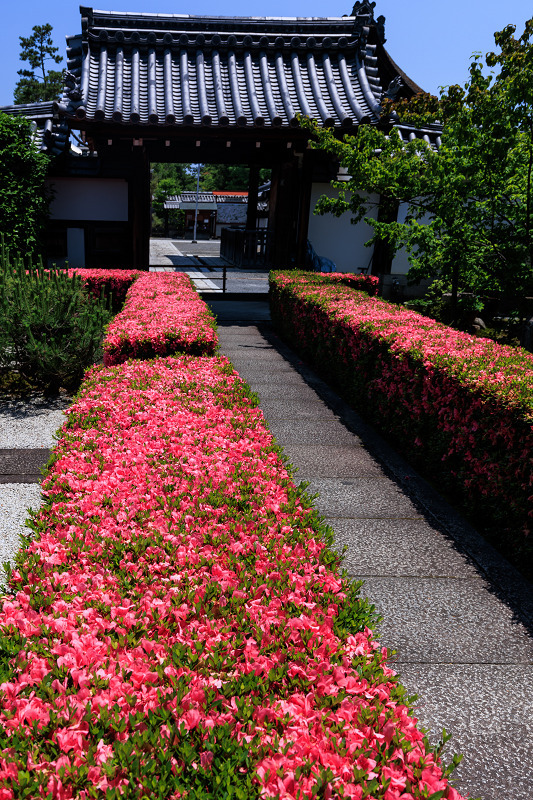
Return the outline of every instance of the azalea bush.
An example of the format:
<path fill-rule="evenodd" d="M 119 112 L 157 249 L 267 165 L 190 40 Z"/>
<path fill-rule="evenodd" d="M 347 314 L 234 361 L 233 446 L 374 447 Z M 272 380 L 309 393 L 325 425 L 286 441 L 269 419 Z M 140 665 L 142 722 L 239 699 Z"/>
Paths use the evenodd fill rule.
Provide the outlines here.
<path fill-rule="evenodd" d="M 116 313 L 122 309 L 126 296 L 127 292 L 134 281 L 140 276 L 147 273 L 138 270 L 114 269 L 96 269 L 78 268 L 68 270 L 68 275 L 79 275 L 90 294 L 96 298 L 105 297 L 111 297 L 113 311 Z"/>
<path fill-rule="evenodd" d="M 375 800 L 462 799 L 448 783 L 448 773 L 420 730 L 383 650 L 373 638 L 374 611 L 339 569 L 340 557 L 329 549 L 331 536 L 301 488 L 295 487 L 252 394 L 225 358 L 179 356 L 92 368 L 68 416 L 43 485 L 45 503 L 30 522 L 34 532 L 17 557 L 0 613 L 2 668 L 0 727 L 0 798 L 74 798 L 268 798 L 371 798 Z"/>
<path fill-rule="evenodd" d="M 372 296 L 377 296 L 379 287 L 379 278 L 376 276 L 363 274 L 343 273 L 331 273 L 324 277 L 328 278 L 332 281 L 340 282 L 340 283 L 351 287 L 357 290 L 363 291 Z"/>
<path fill-rule="evenodd" d="M 213 316 L 194 288 L 190 279 L 185 273 L 143 273 L 133 284 L 127 294 L 124 307 L 109 326 L 104 342 L 104 364 L 109 365 L 125 362 L 129 357 L 150 358 L 156 355 L 165 355 L 180 351 L 192 354 L 213 354 L 217 347 L 216 324 Z"/>
<path fill-rule="evenodd" d="M 345 273 L 324 273 L 308 271 L 304 272 L 308 285 L 318 287 L 333 284 L 339 284 L 349 286 L 354 289 L 362 291 L 372 296 L 377 296 L 379 287 L 379 278 L 375 276 L 363 274 Z"/>
<path fill-rule="evenodd" d="M 283 336 L 340 388 L 346 397 L 376 423 L 417 464 L 455 498 L 459 499 L 482 530 L 527 574 L 533 573 L 533 551 L 530 534 L 533 511 L 533 461 L 533 356 L 525 351 L 467 335 L 406 309 L 329 282 L 317 283 L 313 275 L 283 272 L 271 275 L 271 312 L 274 323 Z"/>

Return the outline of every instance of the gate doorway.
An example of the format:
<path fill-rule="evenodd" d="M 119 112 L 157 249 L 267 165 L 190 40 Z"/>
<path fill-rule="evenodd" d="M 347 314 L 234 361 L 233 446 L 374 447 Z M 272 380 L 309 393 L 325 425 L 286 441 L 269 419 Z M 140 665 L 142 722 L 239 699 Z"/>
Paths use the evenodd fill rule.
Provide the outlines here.
<path fill-rule="evenodd" d="M 272 232 L 269 226 L 269 200 L 271 172 L 270 168 L 240 164 L 176 164 L 155 162 L 151 166 L 151 238 L 161 237 L 178 240 L 180 250 L 184 249 L 182 240 L 194 242 L 204 240 L 218 243 L 218 253 L 227 263 L 237 267 L 258 268 L 268 268 L 270 261 Z"/>

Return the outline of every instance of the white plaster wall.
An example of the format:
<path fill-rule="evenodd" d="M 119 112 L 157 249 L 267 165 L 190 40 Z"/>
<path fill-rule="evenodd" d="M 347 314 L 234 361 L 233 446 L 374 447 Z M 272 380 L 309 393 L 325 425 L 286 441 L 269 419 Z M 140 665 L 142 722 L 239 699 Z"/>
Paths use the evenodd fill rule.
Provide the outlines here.
<path fill-rule="evenodd" d="M 328 183 L 314 183 L 312 187 L 308 237 L 315 250 L 319 256 L 324 256 L 335 262 L 337 270 L 341 272 L 358 272 L 360 268 L 367 268 L 374 250 L 363 245 L 372 237 L 372 228 L 363 221 L 355 226 L 350 223 L 351 215 L 348 211 L 340 217 L 336 217 L 331 214 L 321 216 L 313 214 L 317 201 L 322 194 L 333 198 L 339 193 Z M 367 216 L 377 219 L 377 206 L 370 210 Z M 377 195 L 372 198 L 377 202 Z"/>
<path fill-rule="evenodd" d="M 391 274 L 399 274 L 406 275 L 410 267 L 410 264 L 408 258 L 408 254 L 404 248 L 401 248 L 396 254 L 392 263 L 391 270 Z M 404 223 L 407 209 L 407 204 L 401 204 L 398 211 L 398 222 Z"/>
<path fill-rule="evenodd" d="M 128 184 L 124 179 L 56 178 L 48 182 L 55 193 L 50 206 L 50 214 L 52 219 L 58 219 L 84 221 L 128 221 Z"/>
<path fill-rule="evenodd" d="M 391 274 L 399 274 L 406 275 L 411 265 L 409 264 L 408 255 L 404 247 L 395 255 L 391 270 Z M 398 221 L 402 223 L 405 221 L 406 213 L 408 208 L 407 204 L 401 204 L 398 211 Z M 422 224 L 430 222 L 430 215 L 424 215 L 419 222 Z"/>

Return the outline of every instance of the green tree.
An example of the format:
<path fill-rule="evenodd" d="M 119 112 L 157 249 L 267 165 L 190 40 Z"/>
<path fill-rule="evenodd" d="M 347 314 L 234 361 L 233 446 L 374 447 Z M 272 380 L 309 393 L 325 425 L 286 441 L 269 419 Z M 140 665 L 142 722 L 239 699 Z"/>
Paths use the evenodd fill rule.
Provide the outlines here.
<path fill-rule="evenodd" d="M 196 189 L 196 175 L 190 164 L 156 162 L 152 164 L 151 184 L 152 204 L 152 233 L 162 233 L 165 228 L 165 213 L 167 213 L 169 221 L 175 225 L 179 223 L 180 212 L 176 211 L 165 212 L 164 203 L 168 196 L 178 195 L 183 191 Z"/>
<path fill-rule="evenodd" d="M 478 56 L 471 63 L 469 80 L 464 87 L 452 86 L 442 91 L 439 98 L 423 95 L 398 103 L 384 102 L 382 126 L 361 126 L 355 135 L 339 140 L 332 131 L 313 128 L 317 147 L 334 153 L 352 178 L 346 182 L 337 184 L 339 199 L 320 198 L 316 212 L 340 214 L 350 210 L 354 223 L 365 219 L 374 231 L 368 245 L 379 240 L 395 252 L 404 245 L 410 254 L 409 278 L 438 277 L 451 283 L 455 302 L 459 288 L 476 292 L 499 291 L 519 304 L 526 295 L 533 295 L 532 177 L 533 164 L 533 20 L 529 20 L 521 37 L 515 38 L 513 25 L 494 35 L 499 53 L 489 53 L 484 61 Z M 405 143 L 392 123 L 394 113 L 403 121 L 422 127 L 438 122 L 442 124 L 442 144 L 437 151 L 421 139 Z M 402 204 L 407 213 L 403 222 L 369 219 L 372 194 L 379 196 L 390 208 Z"/>
<path fill-rule="evenodd" d="M 62 58 L 59 54 L 59 49 L 53 45 L 52 34 L 53 27 L 49 24 L 33 26 L 32 35 L 28 37 L 19 37 L 21 46 L 20 59 L 29 63 L 31 69 L 22 69 L 17 72 L 21 77 L 14 90 L 14 103 L 28 103 L 59 99 L 63 88 L 63 72 L 47 68 L 47 62 L 58 64 L 62 63 Z"/>
<path fill-rule="evenodd" d="M 158 213 L 162 213 L 163 209 L 163 205 L 166 198 L 173 195 L 178 195 L 183 191 L 192 190 L 196 188 L 196 177 L 195 172 L 190 164 L 170 163 L 164 163 L 158 162 L 152 164 L 151 181 L 151 189 L 153 201 L 153 208 Z"/>
<path fill-rule="evenodd" d="M 204 166 L 201 173 L 201 188 L 205 191 L 247 191 L 248 187 L 249 167 L 242 165 L 210 164 Z"/>
<path fill-rule="evenodd" d="M 202 166 L 200 185 L 203 191 L 247 191 L 249 183 L 249 167 L 245 165 L 209 164 Z M 261 184 L 270 178 L 270 169 L 263 168 L 259 172 Z"/>
<path fill-rule="evenodd" d="M 45 180 L 49 158 L 36 150 L 32 142 L 32 132 L 30 122 L 24 118 L 7 115 L 0 112 L 0 184 L 2 188 L 0 195 L 0 234 L 4 233 L 4 241 L 10 251 L 28 255 L 39 251 L 39 239 L 48 211 L 48 199 L 45 187 Z"/>

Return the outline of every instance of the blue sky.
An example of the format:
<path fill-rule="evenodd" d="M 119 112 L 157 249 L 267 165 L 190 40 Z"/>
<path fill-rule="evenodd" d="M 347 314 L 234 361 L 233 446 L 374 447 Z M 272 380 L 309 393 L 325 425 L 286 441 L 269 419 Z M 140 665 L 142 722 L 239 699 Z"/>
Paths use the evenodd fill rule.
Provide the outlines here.
<path fill-rule="evenodd" d="M 467 0 L 461 3 L 446 3 L 427 0 L 409 0 L 401 3 L 396 0 L 376 0 L 376 15 L 383 14 L 386 18 L 387 49 L 393 58 L 406 73 L 425 90 L 437 93 L 440 86 L 466 82 L 471 53 L 493 50 L 493 33 L 512 23 L 522 32 L 525 20 L 533 15 L 532 1 L 520 0 Z M 81 30 L 79 4 L 70 0 L 55 0 L 48 4 L 40 0 L 4 0 L 0 30 L 0 106 L 13 103 L 13 89 L 18 79 L 17 70 L 24 66 L 19 59 L 19 36 L 30 36 L 33 25 L 52 24 L 54 42 L 64 54 L 66 35 L 77 34 Z M 99 0 L 95 8 L 119 11 L 240 16 L 340 16 L 350 13 L 354 0 L 246 0 L 233 0 L 224 4 L 210 0 L 115 0 Z"/>

